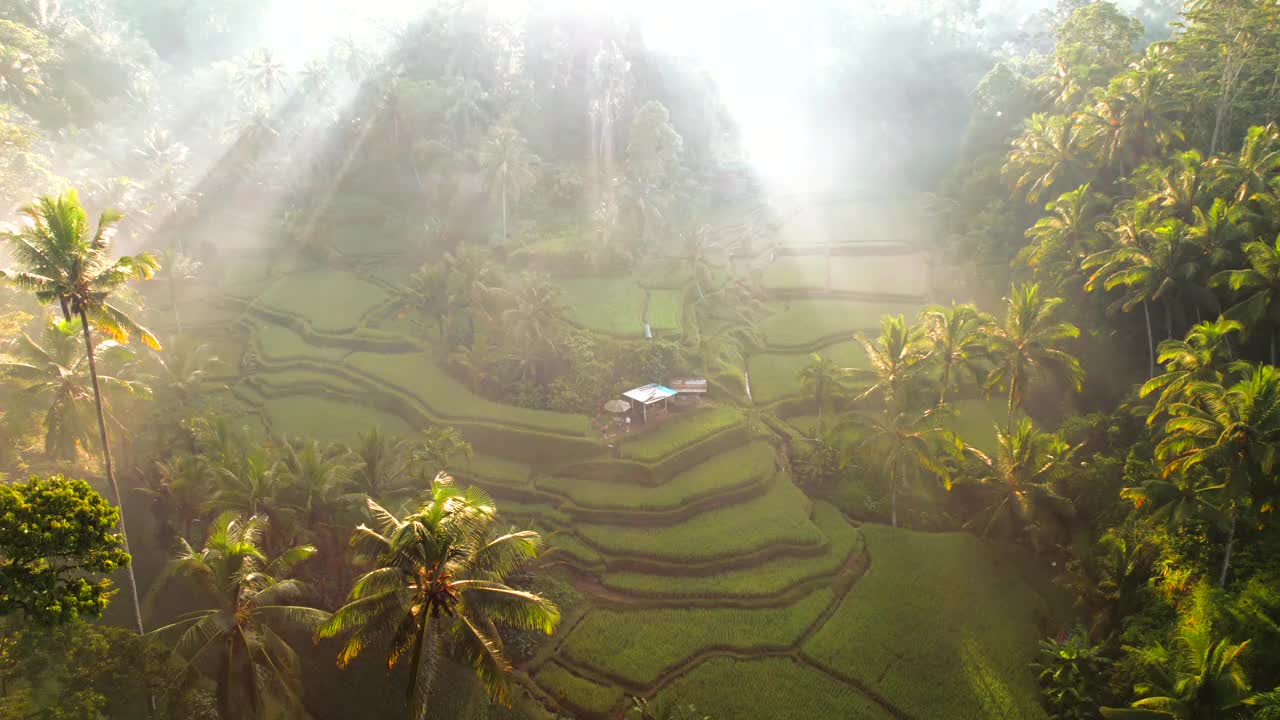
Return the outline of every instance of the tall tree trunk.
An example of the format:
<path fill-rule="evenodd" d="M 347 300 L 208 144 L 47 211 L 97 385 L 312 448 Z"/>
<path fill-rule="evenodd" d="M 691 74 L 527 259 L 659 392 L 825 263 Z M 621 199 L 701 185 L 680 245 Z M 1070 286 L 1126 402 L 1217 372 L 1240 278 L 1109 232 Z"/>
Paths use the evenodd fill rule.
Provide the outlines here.
<path fill-rule="evenodd" d="M 1270 353 L 1270 364 L 1274 366 L 1277 362 L 1276 341 L 1276 330 L 1273 330 L 1270 336 L 1270 345 L 1269 349 Z"/>
<path fill-rule="evenodd" d="M 1165 311 L 1166 339 L 1173 339 L 1173 323 L 1171 306 L 1167 301 L 1165 304 Z"/>
<path fill-rule="evenodd" d="M 1225 586 L 1225 582 L 1229 569 L 1234 545 L 1238 512 L 1235 504 L 1233 501 L 1230 511 L 1230 522 L 1228 539 L 1225 550 L 1223 562 L 1217 587 L 1221 588 Z"/>
<path fill-rule="evenodd" d="M 119 488 L 115 476 L 108 441 L 104 412 L 96 366 L 93 344 L 86 314 L 82 308 L 79 314 L 81 319 L 94 397 L 105 471 L 119 514 L 119 528 L 125 552 L 130 552 L 126 529 L 125 513 Z M 140 610 L 140 603 L 133 563 L 131 562 L 125 569 L 132 600 L 138 634 L 145 633 Z"/>
<path fill-rule="evenodd" d="M 508 235 L 507 191 L 505 175 L 502 179 L 501 198 L 502 226 L 503 245 L 506 246 L 509 240 Z"/>
<path fill-rule="evenodd" d="M 941 380 L 941 387 L 938 402 L 938 406 L 940 407 L 945 404 L 945 399 L 948 388 L 951 368 L 951 363 L 944 361 Z"/>
<path fill-rule="evenodd" d="M 891 505 L 891 526 L 896 529 L 898 527 L 897 523 L 896 506 L 896 487 L 897 483 L 896 476 L 896 467 L 891 468 L 890 477 Z"/>
<path fill-rule="evenodd" d="M 1011 371 L 1010 375 L 1008 403 L 1007 432 L 1012 435 L 1012 428 L 1015 414 L 1017 385 L 1018 384 L 1016 371 Z"/>
<path fill-rule="evenodd" d="M 1148 302 L 1144 299 L 1143 303 L 1144 317 L 1145 319 L 1149 353 L 1149 379 L 1154 377 L 1155 371 L 1155 348 Z"/>

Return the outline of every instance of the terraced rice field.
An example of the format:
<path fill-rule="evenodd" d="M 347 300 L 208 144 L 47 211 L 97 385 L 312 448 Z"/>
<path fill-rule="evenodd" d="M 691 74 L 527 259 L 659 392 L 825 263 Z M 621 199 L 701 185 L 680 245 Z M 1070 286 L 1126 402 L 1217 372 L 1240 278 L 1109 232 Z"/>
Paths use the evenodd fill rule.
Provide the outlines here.
<path fill-rule="evenodd" d="M 767 405 L 778 400 L 805 395 L 809 392 L 803 386 L 799 378 L 800 371 L 811 362 L 810 353 L 802 352 L 781 353 L 775 352 L 765 352 L 752 355 L 748 360 L 753 400 L 758 405 Z M 851 339 L 815 349 L 813 352 L 843 368 L 867 369 L 869 365 L 865 351 L 860 344 Z"/>
<path fill-rule="evenodd" d="M 223 347 L 232 368 L 245 367 L 230 383 L 250 423 L 261 417 L 271 430 L 349 441 L 373 425 L 408 436 L 437 421 L 455 425 L 476 446 L 477 456 L 453 469 L 457 476 L 494 494 L 505 522 L 542 530 L 550 547 L 543 570 L 571 582 L 583 599 L 567 613 L 562 627 L 518 672 L 533 702 L 594 720 L 618 718 L 632 695 L 691 703 L 720 720 L 933 718 L 944 707 L 949 718 L 1044 718 L 1034 703 L 1035 681 L 1026 665 L 1033 652 L 1043 603 L 1013 567 L 972 536 L 932 536 L 869 525 L 857 527 L 831 505 L 812 501 L 797 488 L 777 455 L 773 437 L 748 430 L 741 408 L 714 406 L 674 416 L 655 429 L 625 438 L 614 454 L 587 434 L 586 417 L 501 406 L 474 394 L 435 363 L 424 343 L 389 324 L 373 330 L 370 316 L 391 294 L 386 277 L 327 270 L 295 273 L 242 291 L 250 317 L 231 328 Z M 819 299 L 778 303 L 764 330 L 773 352 L 751 358 L 750 368 L 758 402 L 796 396 L 795 374 L 812 346 L 856 366 L 858 349 L 846 337 L 855 329 L 874 328 L 882 311 L 914 312 L 914 305 Z M 682 291 L 637 288 L 592 319 L 585 305 L 579 322 L 623 330 L 646 308 L 656 331 L 679 328 Z M 341 303 L 326 296 L 333 286 L 352 291 Z"/>
<path fill-rule="evenodd" d="M 851 293 L 867 296 L 881 295 L 896 296 L 925 296 L 929 289 L 928 267 L 923 253 L 904 253 L 899 254 L 877 255 L 780 255 L 764 269 L 762 281 L 766 290 L 822 290 Z"/>

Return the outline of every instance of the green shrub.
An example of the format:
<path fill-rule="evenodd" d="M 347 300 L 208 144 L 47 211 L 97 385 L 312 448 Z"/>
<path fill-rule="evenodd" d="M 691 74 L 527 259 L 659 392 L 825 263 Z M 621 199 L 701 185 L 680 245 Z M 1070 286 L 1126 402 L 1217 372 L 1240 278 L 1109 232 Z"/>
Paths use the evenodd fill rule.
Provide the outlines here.
<path fill-rule="evenodd" d="M 657 486 L 648 486 L 610 480 L 594 480 L 554 477 L 537 481 L 537 487 L 565 496 L 581 507 L 632 510 L 660 510 L 675 509 L 695 501 L 766 479 L 772 475 L 775 460 L 773 448 L 766 442 L 756 442 L 720 455 L 674 476 L 671 480 Z"/>
<path fill-rule="evenodd" d="M 638 432 L 634 437 L 625 438 L 620 447 L 621 457 L 649 463 L 655 463 L 669 457 L 680 450 L 716 433 L 729 428 L 741 422 L 741 412 L 732 406 L 701 409 L 684 413 L 667 420 L 664 424 L 652 430 Z"/>
<path fill-rule="evenodd" d="M 760 325 L 766 346 L 776 350 L 807 350 L 821 344 L 825 344 L 844 336 L 851 336 L 858 331 L 874 332 L 878 329 L 881 317 L 890 314 L 904 314 L 911 319 L 917 315 L 923 304 L 910 302 L 857 301 L 827 299 L 799 299 L 786 302 L 778 301 L 768 303 L 772 312 Z"/>
<path fill-rule="evenodd" d="M 675 702 L 696 705 L 699 711 L 717 719 L 764 718 L 774 719 L 891 720 L 894 716 L 868 699 L 857 690 L 799 663 L 792 658 L 770 657 L 746 660 L 729 657 L 713 658 L 675 679 L 658 697 Z"/>
<path fill-rule="evenodd" d="M 832 505 L 819 501 L 814 507 L 813 522 L 828 541 L 828 550 L 820 555 L 798 558 L 787 557 L 775 559 L 755 566 L 703 576 L 675 577 L 632 572 L 609 572 L 601 580 L 607 587 L 630 592 L 668 597 L 704 597 L 711 596 L 740 598 L 770 596 L 782 593 L 807 580 L 833 575 L 844 566 L 851 554 L 863 548 L 861 536 Z"/>
<path fill-rule="evenodd" d="M 671 561 L 702 561 L 739 556 L 778 544 L 816 546 L 822 543 L 823 536 L 810 520 L 811 503 L 783 474 L 776 476 L 768 492 L 748 502 L 704 512 L 684 522 L 662 527 L 627 527 L 581 523 L 575 529 L 584 539 L 607 555 L 613 554 L 645 557 Z"/>
<path fill-rule="evenodd" d="M 575 675 L 556 662 L 552 661 L 543 665 L 532 678 L 545 691 L 559 702 L 566 703 L 572 708 L 594 713 L 607 714 L 623 700 L 623 693 L 620 688 L 610 685 L 603 685 Z"/>
<path fill-rule="evenodd" d="M 695 609 L 673 608 L 651 609 L 593 609 L 564 639 L 560 650 L 573 662 L 637 685 L 649 684 L 666 670 L 692 657 L 700 650 L 713 648 L 749 651 L 753 649 L 784 648 L 796 642 L 808 627 L 835 598 L 831 589 L 816 591 L 789 607 L 756 609 Z"/>
<path fill-rule="evenodd" d="M 1022 580 L 1012 562 L 997 562 L 990 548 L 972 535 L 961 533 L 929 534 L 865 524 L 862 528 L 872 565 L 830 618 L 806 643 L 804 652 L 818 662 L 838 672 L 853 676 L 888 698 L 911 717 L 933 717 L 940 707 L 954 720 L 985 720 L 989 718 L 1045 718 L 1034 676 L 1028 665 L 1037 653 L 1039 615 L 1044 603 Z"/>

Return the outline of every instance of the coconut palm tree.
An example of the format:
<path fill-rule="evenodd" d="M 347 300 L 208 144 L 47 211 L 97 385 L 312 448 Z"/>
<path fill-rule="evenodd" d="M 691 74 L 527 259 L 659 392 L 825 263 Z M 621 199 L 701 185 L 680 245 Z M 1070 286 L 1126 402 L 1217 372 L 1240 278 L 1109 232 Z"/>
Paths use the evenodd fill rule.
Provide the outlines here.
<path fill-rule="evenodd" d="M 1244 269 L 1223 271 L 1213 277 L 1212 284 L 1227 287 L 1240 298 L 1235 304 L 1228 308 L 1224 314 L 1228 318 L 1238 320 L 1243 324 L 1246 336 L 1261 331 L 1267 332 L 1269 337 L 1269 357 L 1272 364 L 1277 363 L 1276 337 L 1280 332 L 1280 236 L 1273 244 L 1257 241 L 1248 242 L 1241 248 L 1250 266 Z"/>
<path fill-rule="evenodd" d="M 852 370 L 851 377 L 865 381 L 867 387 L 853 400 L 857 402 L 873 396 L 878 396 L 886 408 L 901 410 L 908 404 L 907 394 L 912 388 L 911 381 L 915 379 L 923 368 L 928 351 L 922 328 L 908 325 L 903 315 L 888 316 L 881 317 L 881 334 L 873 340 L 860 333 L 854 337 L 862 346 L 868 358 L 870 370 Z"/>
<path fill-rule="evenodd" d="M 87 359 L 80 345 L 80 322 L 78 318 L 69 321 L 47 321 L 42 345 L 23 332 L 11 345 L 12 358 L 0 354 L 0 375 L 22 384 L 22 394 L 29 401 L 47 407 L 44 414 L 45 436 L 44 449 L 51 457 L 61 460 L 75 460 L 77 448 L 89 451 L 97 447 L 93 425 L 94 397 Z M 108 340 L 94 346 L 95 361 L 119 366 L 134 359 L 127 347 Z M 150 396 L 150 389 L 143 383 L 109 375 L 98 375 L 98 381 L 104 388 L 142 396 Z M 118 425 L 107 404 L 105 410 L 107 417 Z"/>
<path fill-rule="evenodd" d="M 1162 210 L 1168 211 L 1188 222 L 1194 221 L 1194 212 L 1200 205 L 1200 199 L 1206 188 L 1206 164 L 1200 152 L 1193 149 L 1173 155 L 1172 165 L 1158 168 L 1149 177 L 1155 187 L 1155 195 Z"/>
<path fill-rule="evenodd" d="M 993 318 L 969 304 L 957 304 L 953 302 L 950 307 L 936 305 L 925 309 L 920 316 L 924 329 L 924 336 L 929 347 L 928 354 L 941 365 L 940 386 L 937 406 L 945 405 L 948 389 L 957 384 L 956 371 L 966 371 L 976 382 L 983 372 L 989 349 L 984 329 L 994 322 Z"/>
<path fill-rule="evenodd" d="M 411 458 L 424 472 L 425 477 L 432 477 L 438 473 L 449 471 L 454 459 L 461 456 L 465 461 L 470 461 L 474 455 L 473 449 L 470 443 L 463 439 L 462 434 L 451 426 L 434 426 L 424 431 L 421 439 L 411 452 Z"/>
<path fill-rule="evenodd" d="M 1008 390 L 1008 417 L 1006 432 L 1013 433 L 1015 413 L 1022 405 L 1027 385 L 1034 375 L 1049 375 L 1058 377 L 1079 392 L 1084 378 L 1084 372 L 1076 358 L 1060 349 L 1063 342 L 1079 335 L 1079 330 L 1072 323 L 1055 323 L 1053 317 L 1062 299 L 1043 297 L 1037 284 L 1031 283 L 1014 287 L 1006 302 L 1006 314 L 1002 323 L 987 328 L 994 365 L 985 382 L 988 392 L 1002 386 Z"/>
<path fill-rule="evenodd" d="M 1026 129 L 1014 142 L 1014 147 L 1002 172 L 1013 179 L 1014 189 L 1026 191 L 1026 199 L 1032 203 L 1038 202 L 1042 194 L 1065 181 L 1070 187 L 1087 180 L 1092 170 L 1082 152 L 1087 133 L 1069 116 L 1038 113 L 1027 120 Z"/>
<path fill-rule="evenodd" d="M 1030 419 L 1023 417 L 1018 420 L 1012 431 L 996 427 L 997 451 L 993 457 L 972 446 L 965 446 L 965 452 L 977 460 L 984 474 L 975 481 L 992 491 L 993 500 L 984 512 L 985 518 L 982 533 L 985 537 L 1000 526 L 1009 535 L 1029 538 L 1034 548 L 1039 549 L 1042 535 L 1065 527 L 1074 516 L 1073 504 L 1054 490 L 1053 483 L 1067 471 L 1072 457 L 1080 446 L 1071 446 L 1056 435 L 1037 430 Z"/>
<path fill-rule="evenodd" d="M 407 661 L 409 684 L 405 698 L 413 718 L 425 718 L 436 669 L 446 652 L 473 669 L 495 699 L 506 699 L 504 675 L 509 669 L 495 624 L 551 633 L 559 622 L 559 611 L 553 602 L 539 595 L 509 587 L 505 578 L 537 556 L 542 539 L 532 530 L 495 535 L 496 508 L 484 492 L 457 486 L 442 473 L 432 483 L 425 501 L 410 514 L 400 519 L 371 500 L 368 505 L 375 527 L 359 526 L 351 541 L 357 553 L 375 566 L 355 582 L 346 604 L 318 629 L 317 638 L 347 637 L 337 662 L 344 667 L 368 648 L 385 647 L 387 665 L 393 667 Z"/>
<path fill-rule="evenodd" d="M 518 201 L 523 192 L 533 185 L 536 178 L 535 169 L 540 159 L 530 151 L 524 138 L 516 129 L 508 125 L 499 125 L 492 130 L 481 151 L 481 163 L 484 168 L 488 186 L 491 191 L 496 188 L 500 197 L 502 229 L 502 238 L 504 245 L 509 241 L 508 222 L 508 201 Z"/>
<path fill-rule="evenodd" d="M 158 537 L 169 547 L 176 539 L 190 537 L 195 526 L 206 513 L 213 489 L 210 468 L 203 459 L 196 455 L 180 454 L 166 460 L 156 462 L 153 471 L 142 473 L 144 485 L 136 490 L 151 500 L 153 515 L 159 526 Z"/>
<path fill-rule="evenodd" d="M 1280 127 L 1273 123 L 1266 126 L 1254 126 L 1248 130 L 1239 154 L 1217 157 L 1209 162 L 1219 170 L 1221 186 L 1229 193 L 1236 203 L 1243 203 L 1257 193 L 1265 192 L 1268 188 L 1268 182 L 1280 168 Z"/>
<path fill-rule="evenodd" d="M 506 306 L 501 315 L 505 336 L 519 365 L 522 379 L 537 378 L 544 358 L 554 349 L 559 336 L 559 329 L 565 321 L 566 310 L 560 298 L 560 289 L 545 276 L 527 271 L 513 287 L 503 289 L 500 294 Z"/>
<path fill-rule="evenodd" d="M 1158 391 L 1160 395 L 1147 421 L 1149 425 L 1175 402 L 1184 401 L 1187 388 L 1194 382 L 1222 383 L 1223 375 L 1222 370 L 1230 350 L 1230 334 L 1243 332 L 1242 324 L 1234 320 L 1220 318 L 1214 321 L 1197 324 L 1188 333 L 1185 340 L 1172 339 L 1161 342 L 1158 361 L 1166 366 L 1166 372 L 1151 379 L 1141 387 L 1140 396 L 1145 397 Z"/>
<path fill-rule="evenodd" d="M 817 408 L 818 423 L 820 429 L 822 418 L 822 413 L 832 391 L 839 387 L 840 382 L 850 376 L 849 370 L 839 366 L 828 358 L 823 357 L 818 353 L 810 353 L 809 362 L 799 371 L 798 376 L 802 386 L 813 393 Z"/>
<path fill-rule="evenodd" d="M 935 476 L 949 487 L 951 474 L 939 458 L 944 454 L 956 455 L 958 441 L 947 431 L 937 426 L 935 409 L 920 413 L 892 409 L 887 405 L 885 411 L 872 415 L 849 413 L 843 418 L 838 430 L 851 429 L 856 435 L 850 451 L 870 461 L 879 460 L 882 472 L 889 485 L 891 505 L 891 525 L 897 527 L 897 497 L 899 485 L 910 482 L 920 476 Z"/>
<path fill-rule="evenodd" d="M 57 303 L 66 321 L 78 316 L 84 341 L 99 430 L 104 469 L 117 507 L 122 502 L 111 459 L 106 420 L 96 362 L 97 357 L 91 330 L 96 330 L 123 344 L 136 333 L 145 345 L 159 351 L 161 345 L 152 333 L 136 323 L 126 313 L 109 302 L 110 297 L 132 280 L 152 278 L 159 266 L 154 257 L 147 253 L 110 259 L 111 241 L 122 215 L 113 210 L 106 210 L 100 215 L 96 228 L 92 228 L 74 189 L 57 196 L 43 196 L 19 210 L 25 222 L 17 229 L 3 236 L 20 268 L 0 271 L 0 280 L 7 280 L 33 292 L 41 303 Z M 131 564 L 126 570 L 129 587 L 134 600 L 135 618 L 140 634 L 143 630 L 134 570 Z M 120 506 L 120 529 L 125 551 L 129 550 L 124 512 Z"/>
<path fill-rule="evenodd" d="M 468 343 L 475 339 L 475 320 L 488 317 L 488 306 L 501 284 L 502 279 L 491 253 L 487 248 L 468 243 L 452 253 L 446 253 L 442 260 L 446 272 L 451 312 L 460 312 L 466 317 L 468 326 Z"/>
<path fill-rule="evenodd" d="M 1050 214 L 1036 222 L 1025 234 L 1032 241 L 1019 253 L 1019 259 L 1027 264 L 1041 277 L 1050 278 L 1061 286 L 1080 273 L 1082 261 L 1100 248 L 1102 238 L 1096 229 L 1098 214 L 1103 205 L 1104 196 L 1091 190 L 1091 185 L 1086 183 L 1073 190 L 1063 194 L 1044 208 Z"/>
<path fill-rule="evenodd" d="M 1238 518 L 1242 506 L 1250 501 L 1252 493 L 1272 489 L 1280 455 L 1280 369 L 1266 365 L 1245 365 L 1241 379 L 1229 386 L 1203 381 L 1189 384 L 1185 391 L 1187 400 L 1169 407 L 1170 418 L 1165 425 L 1165 437 L 1157 444 L 1156 453 L 1166 479 L 1174 474 L 1204 472 L 1213 476 L 1220 485 L 1221 502 L 1228 517 L 1228 536 L 1218 585 L 1224 585 L 1230 566 Z"/>
<path fill-rule="evenodd" d="M 301 661 L 284 634 L 285 630 L 313 629 L 329 618 L 329 613 L 296 604 L 307 596 L 307 586 L 289 576 L 294 568 L 316 553 L 311 546 L 296 546 L 270 559 L 262 551 L 262 538 L 267 526 L 265 519 L 255 516 L 245 518 L 224 512 L 211 526 L 203 548 L 197 551 L 180 538 L 180 553 L 170 564 L 161 580 L 162 584 L 181 577 L 210 604 L 208 608 L 184 615 L 176 622 L 153 631 L 155 637 L 176 637 L 175 651 L 195 667 L 209 668 L 210 679 L 215 683 L 218 713 L 225 720 L 262 718 L 272 699 L 283 703 L 294 712 L 301 713 Z"/>
<path fill-rule="evenodd" d="M 275 59 L 269 48 L 257 48 L 237 60 L 232 79 L 235 86 L 245 101 L 269 97 L 278 90 L 283 90 L 288 74 L 283 65 Z"/>
<path fill-rule="evenodd" d="M 388 502 L 406 492 L 409 468 L 407 443 L 403 439 L 385 434 L 377 426 L 360 435 L 359 440 L 352 449 L 353 463 L 349 480 L 350 489 L 366 497 Z"/>

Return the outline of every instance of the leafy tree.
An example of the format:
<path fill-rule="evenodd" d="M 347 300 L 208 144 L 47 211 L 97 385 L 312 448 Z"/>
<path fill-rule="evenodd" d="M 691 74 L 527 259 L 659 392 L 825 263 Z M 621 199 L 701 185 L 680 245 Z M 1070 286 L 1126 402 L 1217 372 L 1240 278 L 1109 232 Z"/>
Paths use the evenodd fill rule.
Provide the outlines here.
<path fill-rule="evenodd" d="M 176 636 L 175 651 L 196 668 L 212 668 L 208 672 L 217 687 L 218 715 L 225 720 L 261 718 L 272 699 L 300 712 L 301 705 L 300 660 L 284 634 L 287 629 L 313 629 L 329 618 L 329 613 L 296 604 L 308 591 L 300 581 L 288 577 L 295 566 L 313 556 L 315 548 L 297 545 L 270 559 L 262 551 L 262 538 L 268 523 L 259 516 L 242 517 L 229 512 L 219 516 L 211 526 L 203 548 L 197 551 L 180 539 L 181 553 L 168 565 L 162 584 L 181 576 L 211 607 L 187 614 L 174 623 L 154 630 L 151 635 L 162 638 Z"/>
<path fill-rule="evenodd" d="M 1069 108 L 1092 88 L 1105 86 L 1109 79 L 1126 66 L 1142 33 L 1141 23 L 1124 13 L 1116 4 L 1109 2 L 1091 2 L 1073 11 L 1057 30 L 1057 41 L 1054 51 L 1055 79 L 1058 88 L 1055 99 L 1060 107 Z"/>
<path fill-rule="evenodd" d="M 671 123 L 669 110 L 658 100 L 650 100 L 638 109 L 632 119 L 628 134 L 628 143 L 626 149 L 627 166 L 630 177 L 639 185 L 656 184 L 670 177 L 679 161 L 683 148 L 683 139 Z"/>
<path fill-rule="evenodd" d="M 1140 397 L 1146 397 L 1159 390 L 1159 396 L 1147 421 L 1150 425 L 1175 402 L 1183 400 L 1188 387 L 1194 382 L 1221 382 L 1223 366 L 1230 349 L 1230 334 L 1243 332 L 1243 326 L 1237 321 L 1220 318 L 1215 321 L 1197 324 L 1188 333 L 1185 340 L 1169 339 L 1160 344 L 1158 361 L 1166 367 L 1166 372 L 1151 379 L 1140 388 Z"/>
<path fill-rule="evenodd" d="M 988 354 L 988 344 L 983 330 L 994 322 L 992 318 L 978 310 L 976 306 L 966 304 L 958 305 L 953 302 L 950 307 L 935 305 L 921 312 L 925 338 L 929 345 L 929 355 L 941 365 L 940 389 L 937 405 L 945 405 L 948 390 L 959 384 L 955 371 L 966 371 L 975 382 L 983 373 Z"/>
<path fill-rule="evenodd" d="M 1063 529 L 1074 517 L 1073 505 L 1054 489 L 1054 482 L 1064 474 L 1079 446 L 1072 447 L 1056 435 L 1037 430 L 1030 419 L 1024 417 L 1019 419 L 1012 430 L 997 428 L 997 452 L 993 458 L 972 446 L 966 446 L 965 451 L 979 462 L 983 475 L 976 480 L 983 486 L 992 489 L 993 502 L 982 512 L 986 519 L 982 529 L 984 537 L 1000 526 L 1007 535 L 1029 538 L 1033 546 L 1039 550 L 1041 536 Z"/>
<path fill-rule="evenodd" d="M 52 457 L 62 460 L 75 460 L 77 446 L 89 451 L 95 448 L 93 420 L 94 394 L 86 356 L 80 345 L 80 322 L 78 318 L 70 321 L 47 321 L 42 345 L 24 333 L 14 340 L 15 359 L 0 358 L 0 372 L 23 386 L 23 394 L 32 401 L 47 407 L 44 416 L 45 435 L 44 450 Z M 132 359 L 132 353 L 124 346 L 108 340 L 94 346 L 95 360 L 113 365 L 120 365 Z M 149 395 L 151 390 L 143 383 L 109 375 L 98 375 L 98 381 L 102 386 L 132 394 Z M 105 412 L 114 421 L 109 405 L 104 400 Z"/>
<path fill-rule="evenodd" d="M 1016 409 L 1021 407 L 1028 382 L 1035 373 L 1057 376 L 1079 390 L 1083 382 L 1084 373 L 1077 359 L 1058 348 L 1064 341 L 1079 336 L 1079 329 L 1071 323 L 1053 323 L 1053 317 L 1062 299 L 1043 297 L 1037 284 L 1032 283 L 1014 287 L 1006 303 L 1006 314 L 1003 322 L 988 328 L 994 365 L 986 380 L 988 391 L 1002 385 L 1008 389 L 1008 419 L 1006 431 L 1012 434 Z"/>
<path fill-rule="evenodd" d="M 1182 620 L 1169 646 L 1159 643 L 1145 647 L 1126 646 L 1125 650 L 1150 672 L 1150 680 L 1134 687 L 1140 698 L 1128 709 L 1101 708 L 1103 717 L 1121 720 L 1216 720 L 1237 709 L 1248 696 L 1249 683 L 1241 660 L 1250 642 L 1235 643 L 1221 634 L 1200 607 L 1194 607 Z M 1206 603 L 1207 588 L 1201 585 L 1192 604 L 1198 606 Z"/>
<path fill-rule="evenodd" d="M 1109 661 L 1103 653 L 1104 647 L 1090 643 L 1088 632 L 1078 626 L 1063 642 L 1052 638 L 1040 641 L 1040 652 L 1033 668 L 1039 671 L 1038 678 L 1052 720 L 1091 720 L 1095 718 L 1100 696 L 1104 691 L 1103 681 Z"/>
<path fill-rule="evenodd" d="M 1273 245 L 1258 241 L 1248 242 L 1241 248 L 1250 266 L 1244 269 L 1224 271 L 1213 277 L 1213 283 L 1226 286 L 1242 298 L 1223 313 L 1227 318 L 1241 321 L 1248 336 L 1264 329 L 1269 334 L 1270 360 L 1273 364 L 1277 361 L 1276 337 L 1280 332 L 1280 236 Z"/>
<path fill-rule="evenodd" d="M 458 487 L 443 473 L 433 481 L 426 500 L 412 513 L 399 519 L 371 500 L 368 505 L 376 527 L 359 526 L 351 541 L 358 554 L 374 563 L 375 567 L 356 581 L 346 604 L 318 629 L 317 638 L 347 636 L 338 662 L 343 667 L 370 647 L 385 647 L 388 667 L 408 661 L 407 703 L 413 718 L 426 718 L 427 703 L 441 657 L 447 651 L 472 668 L 494 698 L 506 698 L 503 676 L 509 669 L 494 623 L 503 623 L 519 629 L 553 631 L 559 620 L 559 609 L 545 597 L 506 586 L 505 578 L 536 556 L 542 539 L 531 530 L 494 536 L 496 510 L 491 500 L 477 489 Z"/>
<path fill-rule="evenodd" d="M 130 565 L 131 558 L 124 546 L 123 536 L 113 531 L 119 520 L 119 512 L 85 481 L 56 475 L 45 478 L 33 475 L 25 482 L 0 484 L 0 570 L 0 616 L 20 613 L 26 619 L 44 625 L 64 624 L 84 617 L 95 618 L 100 616 L 108 603 L 110 583 L 107 579 L 92 581 L 86 575 L 111 572 Z"/>
<path fill-rule="evenodd" d="M 1163 464 L 1164 477 L 1180 473 L 1207 472 L 1217 479 L 1228 518 L 1229 531 L 1218 585 L 1224 585 L 1230 566 L 1241 503 L 1248 502 L 1251 492 L 1267 490 L 1275 475 L 1280 439 L 1280 370 L 1271 366 L 1247 366 L 1240 380 L 1229 386 L 1208 382 L 1192 383 L 1186 390 L 1188 401 L 1175 404 L 1169 410 L 1171 416 L 1164 427 L 1166 435 L 1156 447 L 1156 456 Z"/>
<path fill-rule="evenodd" d="M 151 278 L 159 267 L 150 253 L 110 259 L 111 240 L 121 215 L 113 210 L 104 211 L 92 232 L 75 190 L 69 190 L 58 196 L 43 196 L 20 210 L 27 223 L 4 237 L 21 268 L 0 271 L 0 280 L 7 280 L 33 292 L 40 303 L 58 303 L 66 321 L 79 316 L 95 402 L 104 466 L 116 505 L 120 506 L 120 494 L 111 458 L 91 327 L 123 343 L 135 332 L 148 347 L 159 351 L 160 344 L 153 335 L 107 300 L 132 279 Z M 139 633 L 143 631 L 136 581 L 130 566 L 128 576 Z M 124 515 L 120 514 L 120 529 L 126 552 L 128 546 Z"/>

